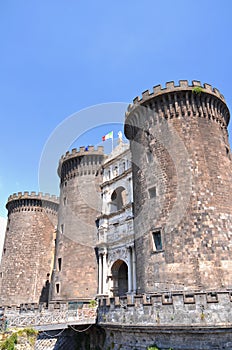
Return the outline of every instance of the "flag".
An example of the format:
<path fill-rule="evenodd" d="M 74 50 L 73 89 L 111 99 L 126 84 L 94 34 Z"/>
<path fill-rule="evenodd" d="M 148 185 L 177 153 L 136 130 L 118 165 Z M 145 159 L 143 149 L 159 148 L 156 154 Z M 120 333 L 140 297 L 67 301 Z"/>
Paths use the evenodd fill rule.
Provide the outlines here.
<path fill-rule="evenodd" d="M 102 137 L 102 141 L 105 141 L 109 139 L 113 139 L 113 131 L 110 132 L 104 136 Z"/>

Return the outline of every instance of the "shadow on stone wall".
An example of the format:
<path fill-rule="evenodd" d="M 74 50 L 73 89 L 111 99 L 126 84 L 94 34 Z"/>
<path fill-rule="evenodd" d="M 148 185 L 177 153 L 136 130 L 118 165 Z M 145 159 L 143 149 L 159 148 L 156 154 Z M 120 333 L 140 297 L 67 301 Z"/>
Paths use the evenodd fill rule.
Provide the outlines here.
<path fill-rule="evenodd" d="M 40 304 L 45 303 L 47 307 L 48 306 L 49 294 L 50 287 L 50 283 L 48 279 L 47 279 L 44 286 L 43 287 L 41 291 L 40 298 L 39 297 L 39 302 Z"/>

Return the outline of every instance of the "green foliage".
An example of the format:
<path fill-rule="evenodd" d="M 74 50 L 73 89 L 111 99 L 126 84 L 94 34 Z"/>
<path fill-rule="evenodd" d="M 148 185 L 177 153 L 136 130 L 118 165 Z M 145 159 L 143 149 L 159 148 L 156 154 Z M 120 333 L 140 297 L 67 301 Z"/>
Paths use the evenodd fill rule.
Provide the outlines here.
<path fill-rule="evenodd" d="M 204 90 L 199 86 L 197 86 L 192 89 L 195 94 L 202 94 L 200 93 Z"/>
<path fill-rule="evenodd" d="M 36 329 L 30 328 L 23 328 L 25 329 L 20 329 L 17 333 L 19 336 L 24 335 L 28 336 L 26 337 L 36 336 L 38 335 L 38 331 L 34 330 Z"/>
<path fill-rule="evenodd" d="M 90 308 L 93 308 L 97 306 L 97 301 L 95 300 L 90 300 L 89 305 Z"/>
<path fill-rule="evenodd" d="M 14 333 L 10 335 L 1 345 L 0 349 L 3 350 L 14 350 L 15 348 L 15 344 L 17 344 L 17 333 Z"/>
<path fill-rule="evenodd" d="M 0 345 L 0 349 L 3 350 L 14 350 L 16 345 L 18 341 L 18 337 L 26 337 L 30 345 L 34 345 L 37 337 L 38 332 L 32 328 L 24 328 L 15 331 L 6 338 Z"/>
<path fill-rule="evenodd" d="M 203 321 L 205 318 L 205 314 L 202 312 L 200 316 L 201 320 Z"/>

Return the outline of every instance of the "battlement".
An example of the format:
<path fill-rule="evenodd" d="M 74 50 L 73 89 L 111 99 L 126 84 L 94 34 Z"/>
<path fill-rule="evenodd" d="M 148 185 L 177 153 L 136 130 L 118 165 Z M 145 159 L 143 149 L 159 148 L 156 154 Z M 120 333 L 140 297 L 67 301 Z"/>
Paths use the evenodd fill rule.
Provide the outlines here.
<path fill-rule="evenodd" d="M 165 87 L 163 89 L 161 85 L 157 85 L 153 87 L 153 91 L 151 93 L 148 89 L 142 93 L 142 97 L 138 96 L 133 99 L 133 104 L 129 104 L 127 113 L 130 113 L 133 108 L 137 105 L 139 104 L 141 105 L 148 100 L 154 97 L 164 94 L 177 91 L 187 91 L 204 92 L 213 95 L 218 98 L 222 100 L 225 104 L 225 99 L 224 97 L 217 88 L 213 88 L 210 84 L 205 83 L 202 85 L 200 81 L 195 81 L 197 80 L 192 81 L 192 85 L 189 84 L 187 80 L 179 80 L 179 85 L 175 85 L 174 81 L 166 82 Z M 202 90 L 197 90 L 197 88 L 199 88 Z"/>
<path fill-rule="evenodd" d="M 43 210 L 40 208 L 46 208 L 47 212 L 51 212 L 53 215 L 57 215 L 59 204 L 59 197 L 55 196 L 56 195 L 51 195 L 48 193 L 43 194 L 42 192 L 37 193 L 33 191 L 32 192 L 24 191 L 26 192 L 22 192 L 14 193 L 9 196 L 6 206 L 8 213 L 22 211 L 20 210 L 31 211 L 39 211 Z"/>
<path fill-rule="evenodd" d="M 62 183 L 64 179 L 68 179 L 73 176 L 91 175 L 89 174 L 95 175 L 96 171 L 100 166 L 105 156 L 104 153 L 104 146 L 98 146 L 95 150 L 94 146 L 89 146 L 87 147 L 80 147 L 79 150 L 75 148 L 71 151 L 67 151 L 61 158 L 59 162 L 58 170 L 58 174 L 61 179 Z"/>
<path fill-rule="evenodd" d="M 141 97 L 137 96 L 129 106 L 125 115 L 125 134 L 128 139 L 133 139 L 138 129 L 144 130 L 146 119 L 150 123 L 153 121 L 151 115 L 156 118 L 166 119 L 169 120 L 173 118 L 188 117 L 193 116 L 207 118 L 214 121 L 220 125 L 222 129 L 226 129 L 230 119 L 230 113 L 225 101 L 224 97 L 219 90 L 206 83 L 202 85 L 200 81 L 192 81 L 192 85 L 189 84 L 187 80 L 180 80 L 177 86 L 173 81 L 167 82 L 164 89 L 159 85 L 153 87 L 153 91 L 151 92 L 147 90 L 143 92 Z"/>
<path fill-rule="evenodd" d="M 51 195 L 48 193 L 44 193 L 40 192 L 36 193 L 35 191 L 30 191 L 32 192 L 24 191 L 26 192 L 22 192 L 14 193 L 8 197 L 7 205 L 10 202 L 25 199 L 36 199 L 41 200 L 48 201 L 52 202 L 56 204 L 59 204 L 59 197 L 58 197 L 55 195 Z"/>
<path fill-rule="evenodd" d="M 142 295 L 129 295 L 122 297 L 115 297 L 111 298 L 99 297 L 99 322 L 103 324 L 111 323 L 118 324 L 116 323 L 137 325 L 170 326 L 186 326 L 193 325 L 210 326 L 216 323 L 222 325 L 226 325 L 231 324 L 231 306 L 232 298 L 231 291 L 186 292 L 181 291 L 167 292 Z"/>
<path fill-rule="evenodd" d="M 90 146 L 86 147 L 83 146 L 78 148 L 80 149 L 74 148 L 70 151 L 68 151 L 64 154 L 66 155 L 62 155 L 60 161 L 63 162 L 68 159 L 70 159 L 76 157 L 80 157 L 86 155 L 104 155 L 104 147 L 102 146 L 98 146 L 95 150 L 95 147 L 94 146 Z"/>

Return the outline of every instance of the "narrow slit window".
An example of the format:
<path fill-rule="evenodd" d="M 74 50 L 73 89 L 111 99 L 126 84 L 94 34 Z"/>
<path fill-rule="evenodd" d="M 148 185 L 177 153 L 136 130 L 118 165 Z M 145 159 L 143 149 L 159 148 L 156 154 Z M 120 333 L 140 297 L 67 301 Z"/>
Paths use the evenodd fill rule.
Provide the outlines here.
<path fill-rule="evenodd" d="M 160 230 L 152 233 L 153 243 L 153 247 L 154 251 L 158 251 L 162 250 L 162 241 L 161 232 Z"/>
<path fill-rule="evenodd" d="M 56 283 L 56 293 L 59 294 L 60 292 L 60 284 L 58 283 Z"/>
<path fill-rule="evenodd" d="M 61 232 L 63 235 L 64 231 L 64 225 L 62 223 L 60 227 L 61 228 Z"/>
<path fill-rule="evenodd" d="M 61 271 L 62 265 L 62 258 L 58 258 L 58 271 Z"/>

